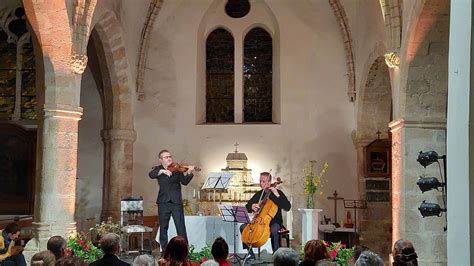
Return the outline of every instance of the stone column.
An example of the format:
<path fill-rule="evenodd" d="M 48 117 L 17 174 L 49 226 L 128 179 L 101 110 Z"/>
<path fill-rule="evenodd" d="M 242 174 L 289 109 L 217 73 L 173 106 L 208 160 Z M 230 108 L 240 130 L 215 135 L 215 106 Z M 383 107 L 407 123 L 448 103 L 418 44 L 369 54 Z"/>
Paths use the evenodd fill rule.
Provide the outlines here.
<path fill-rule="evenodd" d="M 54 79 L 55 87 L 47 87 L 45 104 L 39 133 L 39 142 L 38 171 L 36 181 L 34 220 L 32 228 L 33 239 L 27 243 L 24 254 L 28 261 L 34 253 L 46 249 L 46 243 L 51 236 L 58 235 L 66 237 L 76 231 L 76 223 L 74 219 L 75 211 L 78 131 L 78 123 L 82 114 L 82 108 L 77 105 L 67 103 L 75 103 L 74 93 L 70 93 L 68 98 L 68 92 L 80 91 L 80 78 L 73 74 L 59 73 L 46 73 L 46 79 Z M 62 105 L 56 102 L 69 102 Z"/>
<path fill-rule="evenodd" d="M 419 258 L 418 261 L 423 265 L 446 265 L 446 233 L 443 229 L 445 222 L 445 217 L 422 217 L 418 209 L 423 200 L 443 205 L 441 192 L 434 190 L 422 194 L 415 182 L 422 175 L 439 177 L 439 167 L 434 163 L 425 169 L 416 161 L 419 151 L 436 150 L 440 156 L 446 153 L 446 122 L 429 122 L 407 121 L 403 119 L 398 119 L 389 124 L 392 134 L 392 243 L 401 238 L 408 239 L 413 242 Z"/>
<path fill-rule="evenodd" d="M 103 207 L 101 216 L 102 220 L 106 220 L 109 216 L 113 218 L 113 221 L 120 222 L 120 202 L 121 198 L 131 196 L 132 190 L 133 166 L 133 144 L 136 138 L 136 132 L 132 129 L 121 129 L 115 128 L 113 129 L 108 129 L 101 132 L 104 143 L 105 162 L 104 171 L 103 194 Z"/>

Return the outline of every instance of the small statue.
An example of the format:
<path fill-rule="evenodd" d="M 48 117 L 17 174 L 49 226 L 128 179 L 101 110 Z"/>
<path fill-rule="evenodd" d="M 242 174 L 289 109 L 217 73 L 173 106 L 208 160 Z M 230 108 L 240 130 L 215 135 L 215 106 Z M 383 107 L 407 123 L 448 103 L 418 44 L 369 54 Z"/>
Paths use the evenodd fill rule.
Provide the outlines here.
<path fill-rule="evenodd" d="M 346 215 L 346 219 L 343 224 L 344 228 L 353 228 L 354 226 L 351 216 L 350 211 L 347 211 Z"/>

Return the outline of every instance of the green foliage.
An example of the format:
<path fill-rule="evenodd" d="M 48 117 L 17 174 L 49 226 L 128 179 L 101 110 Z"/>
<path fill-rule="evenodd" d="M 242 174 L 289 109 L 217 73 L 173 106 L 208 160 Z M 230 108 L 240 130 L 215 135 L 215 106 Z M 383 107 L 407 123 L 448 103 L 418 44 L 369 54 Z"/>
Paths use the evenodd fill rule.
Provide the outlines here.
<path fill-rule="evenodd" d="M 93 227 L 88 230 L 92 233 L 93 231 L 97 237 L 95 238 L 99 240 L 102 236 L 103 235 L 107 233 L 115 233 L 119 235 L 121 234 L 121 229 L 120 225 L 112 222 L 112 217 L 108 217 L 107 222 L 102 221 L 100 224 L 97 224 Z"/>
<path fill-rule="evenodd" d="M 200 252 L 195 251 L 195 248 L 192 244 L 190 247 L 188 255 L 188 260 L 193 261 L 196 263 L 201 263 L 209 259 L 213 259 L 213 257 L 211 251 L 211 247 L 207 242 L 205 246 Z"/>
<path fill-rule="evenodd" d="M 67 247 L 69 251 L 68 253 L 75 256 L 80 258 L 88 263 L 91 263 L 103 257 L 103 253 L 100 249 L 93 245 L 91 241 L 87 240 L 87 235 L 84 231 L 82 234 L 77 233 L 73 236 L 69 237 L 67 244 Z"/>

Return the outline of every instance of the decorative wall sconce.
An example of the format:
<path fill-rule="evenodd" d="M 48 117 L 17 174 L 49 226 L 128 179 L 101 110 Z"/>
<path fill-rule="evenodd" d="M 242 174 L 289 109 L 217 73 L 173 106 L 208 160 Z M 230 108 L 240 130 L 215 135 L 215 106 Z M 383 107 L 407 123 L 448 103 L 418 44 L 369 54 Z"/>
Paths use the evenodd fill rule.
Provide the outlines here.
<path fill-rule="evenodd" d="M 400 58 L 397 54 L 396 52 L 393 52 L 385 54 L 385 61 L 388 67 L 391 68 L 399 67 L 400 63 Z"/>

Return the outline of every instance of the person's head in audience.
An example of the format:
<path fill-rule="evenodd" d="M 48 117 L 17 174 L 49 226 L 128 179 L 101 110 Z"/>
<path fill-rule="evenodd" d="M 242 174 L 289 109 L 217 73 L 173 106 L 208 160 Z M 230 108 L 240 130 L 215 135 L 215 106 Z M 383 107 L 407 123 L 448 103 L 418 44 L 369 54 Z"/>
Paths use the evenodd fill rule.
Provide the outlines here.
<path fill-rule="evenodd" d="M 329 259 L 330 255 L 328 250 L 326 246 L 323 241 L 317 240 L 310 240 L 305 244 L 304 251 L 304 261 L 308 261 L 316 263 L 316 262 L 320 260 Z"/>
<path fill-rule="evenodd" d="M 117 257 L 120 253 L 120 236 L 114 233 L 108 233 L 104 235 L 103 235 L 100 241 L 100 246 L 104 253 L 105 254 L 110 254 L 117 255 Z"/>
<path fill-rule="evenodd" d="M 18 224 L 17 224 L 13 222 L 8 224 L 7 225 L 4 230 L 5 233 L 9 241 L 16 240 L 20 235 L 20 231 L 21 229 Z"/>
<path fill-rule="evenodd" d="M 48 250 L 44 250 L 46 251 L 42 251 L 35 254 L 33 256 L 31 259 L 31 265 L 39 265 L 50 266 L 54 266 L 56 261 L 55 255 L 50 251 Z"/>
<path fill-rule="evenodd" d="M 154 266 L 154 259 L 153 257 L 149 255 L 143 254 L 144 255 L 137 256 L 134 260 L 132 265 L 135 266 Z"/>
<path fill-rule="evenodd" d="M 363 246 L 359 245 L 355 247 L 354 250 L 353 260 L 354 262 L 357 261 L 357 260 L 362 252 L 365 251 L 369 250 L 369 248 L 365 246 Z"/>
<path fill-rule="evenodd" d="M 227 243 L 226 242 L 222 237 L 218 237 L 214 242 L 211 249 L 211 252 L 215 260 L 226 260 L 228 256 L 229 252 L 229 248 Z"/>
<path fill-rule="evenodd" d="M 382 266 L 384 265 L 383 261 L 380 257 L 380 256 L 373 252 L 368 250 L 364 251 L 363 251 L 358 258 L 355 263 L 355 266 Z"/>
<path fill-rule="evenodd" d="M 87 266 L 88 264 L 79 258 L 74 256 L 65 256 L 56 261 L 55 266 Z"/>
<path fill-rule="evenodd" d="M 172 265 L 181 263 L 185 264 L 187 263 L 188 251 L 188 244 L 185 238 L 184 238 L 180 236 L 176 236 L 171 239 L 167 245 L 165 251 L 163 258 Z"/>
<path fill-rule="evenodd" d="M 273 255 L 273 262 L 275 266 L 297 266 L 299 262 L 299 257 L 296 251 L 290 248 L 279 248 Z"/>
<path fill-rule="evenodd" d="M 392 253 L 393 257 L 393 265 L 400 266 L 405 265 L 410 266 L 414 266 L 418 265 L 417 260 L 417 255 L 415 251 L 414 247 L 411 241 L 403 239 L 402 239 L 395 241 Z"/>
<path fill-rule="evenodd" d="M 213 260 L 208 260 L 200 264 L 202 266 L 219 266 L 219 263 L 217 261 Z"/>
<path fill-rule="evenodd" d="M 66 241 L 63 237 L 59 236 L 54 236 L 50 238 L 47 243 L 47 249 L 53 253 L 56 258 L 57 259 L 58 259 L 66 255 L 67 242 Z"/>

